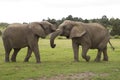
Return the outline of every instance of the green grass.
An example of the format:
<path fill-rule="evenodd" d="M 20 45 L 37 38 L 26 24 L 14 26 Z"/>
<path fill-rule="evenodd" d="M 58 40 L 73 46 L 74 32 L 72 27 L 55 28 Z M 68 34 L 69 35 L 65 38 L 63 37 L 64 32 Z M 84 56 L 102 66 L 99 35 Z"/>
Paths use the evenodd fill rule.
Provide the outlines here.
<path fill-rule="evenodd" d="M 4 50 L 1 38 L 0 39 L 0 80 L 24 80 L 35 79 L 35 80 L 42 77 L 49 77 L 59 75 L 61 74 L 66 75 L 79 73 L 86 72 L 92 72 L 96 74 L 96 76 L 94 76 L 93 75 L 92 80 L 116 80 L 120 79 L 120 41 L 119 39 L 112 39 L 111 42 L 115 48 L 115 52 L 114 50 L 113 52 L 108 43 L 108 49 L 109 61 L 107 62 L 102 61 L 100 62 L 94 62 L 94 60 L 96 56 L 97 50 L 89 50 L 88 55 L 92 56 L 90 62 L 86 62 L 81 56 L 81 49 L 80 47 L 79 56 L 80 62 L 73 62 L 73 53 L 71 45 L 71 40 L 55 40 L 55 42 L 57 45 L 55 49 L 50 48 L 49 40 L 47 39 L 40 39 L 39 44 L 42 64 L 36 64 L 36 61 L 33 53 L 31 58 L 29 62 L 25 63 L 23 61 L 27 51 L 26 48 L 22 49 L 19 53 L 17 57 L 17 62 L 13 62 L 7 63 L 4 62 Z M 107 73 L 109 75 L 107 76 L 102 77 L 99 75 L 103 73 Z"/>

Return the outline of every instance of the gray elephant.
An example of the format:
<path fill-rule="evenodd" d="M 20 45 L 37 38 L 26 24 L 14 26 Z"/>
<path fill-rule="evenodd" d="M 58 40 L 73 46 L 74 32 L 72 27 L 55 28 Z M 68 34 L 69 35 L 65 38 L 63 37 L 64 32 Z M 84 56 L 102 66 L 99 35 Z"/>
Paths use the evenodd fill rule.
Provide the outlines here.
<path fill-rule="evenodd" d="M 55 42 L 54 41 L 56 37 L 60 35 L 61 36 L 66 36 L 67 38 L 71 38 L 72 40 L 72 44 L 74 55 L 74 59 L 75 61 L 79 61 L 79 57 L 78 59 L 79 53 L 78 55 L 79 51 L 79 45 L 83 46 L 82 47 L 82 57 L 87 61 L 91 60 L 90 59 L 90 56 L 87 55 L 88 50 L 91 49 L 98 49 L 98 51 L 95 61 L 100 61 L 102 51 L 103 53 L 103 57 L 104 55 L 103 59 L 104 61 L 108 61 L 107 48 L 107 43 L 109 42 L 110 36 L 110 35 L 107 29 L 106 29 L 101 25 L 97 23 L 86 23 L 78 22 L 67 20 L 65 21 L 59 25 L 57 30 L 51 35 L 50 42 L 51 47 L 53 48 L 57 45 L 53 43 Z"/>
<path fill-rule="evenodd" d="M 24 60 L 26 62 L 28 62 L 31 55 L 32 51 L 34 52 L 36 58 L 36 62 L 38 63 L 42 62 L 40 61 L 40 57 L 38 45 L 38 41 L 39 37 L 44 38 L 49 34 L 56 30 L 56 26 L 52 24 L 47 21 L 44 21 L 40 22 L 33 22 L 29 24 L 24 24 L 16 23 L 10 24 L 4 32 L 2 37 L 5 50 L 5 62 L 9 62 L 9 58 L 11 50 L 14 49 L 14 51 L 12 55 L 11 60 L 12 62 L 16 62 L 16 58 L 17 54 L 20 50 L 20 49 L 24 47 L 28 47 L 27 55 L 26 56 Z"/>

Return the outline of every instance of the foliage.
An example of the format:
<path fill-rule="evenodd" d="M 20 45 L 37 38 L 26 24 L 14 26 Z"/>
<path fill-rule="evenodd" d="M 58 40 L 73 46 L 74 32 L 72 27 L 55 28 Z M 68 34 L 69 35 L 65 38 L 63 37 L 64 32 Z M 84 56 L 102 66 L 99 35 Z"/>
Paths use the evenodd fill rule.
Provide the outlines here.
<path fill-rule="evenodd" d="M 4 28 L 8 26 L 10 24 L 1 22 L 0 24 L 0 28 Z"/>
<path fill-rule="evenodd" d="M 2 35 L 2 31 L 0 29 L 0 37 Z"/>
<path fill-rule="evenodd" d="M 53 24 L 57 25 L 57 28 L 59 24 L 60 24 L 65 20 L 79 21 L 86 23 L 89 23 L 94 22 L 102 24 L 102 25 L 108 29 L 109 29 L 110 32 L 112 36 L 116 35 L 120 35 L 120 19 L 116 18 L 117 19 L 113 18 L 110 18 L 110 19 L 106 17 L 108 16 L 104 15 L 100 18 L 94 19 L 83 19 L 80 17 L 74 17 L 71 15 L 66 16 L 68 17 L 64 17 L 58 20 L 54 19 L 51 19 L 48 17 L 47 21 L 51 22 Z M 0 23 L 0 28 L 6 28 L 8 24 L 9 23 Z M 28 24 L 25 22 L 23 22 L 23 24 Z M 43 21 L 45 20 L 44 18 Z"/>
<path fill-rule="evenodd" d="M 115 51 L 112 51 L 112 50 L 108 44 L 109 61 L 107 62 L 102 61 L 100 62 L 94 62 L 94 60 L 96 56 L 97 50 L 89 50 L 88 55 L 92 56 L 90 62 L 86 62 L 81 56 L 81 54 L 79 54 L 79 56 L 80 62 L 73 62 L 73 53 L 71 44 L 71 40 L 66 40 L 68 39 L 62 40 L 58 40 L 60 39 L 55 40 L 55 42 L 57 45 L 55 49 L 50 48 L 49 41 L 48 39 L 40 39 L 39 44 L 40 45 L 41 59 L 42 63 L 40 64 L 36 64 L 35 62 L 35 58 L 34 53 L 31 57 L 29 62 L 24 63 L 23 61 L 27 51 L 26 48 L 22 49 L 19 53 L 17 57 L 17 62 L 13 62 L 7 63 L 4 62 L 4 51 L 2 41 L 0 37 L 0 80 L 42 80 L 40 79 L 46 77 L 48 78 L 53 76 L 62 75 L 71 75 L 87 72 L 93 73 L 96 75 L 88 79 L 82 79 L 85 80 L 115 80 L 120 79 L 120 75 L 119 77 L 120 71 L 120 63 L 119 65 L 120 59 L 120 46 L 118 45 L 119 39 L 112 39 L 111 42 L 114 46 L 115 47 Z M 66 79 L 69 80 L 75 80 L 73 79 Z M 104 74 L 109 74 L 105 76 L 104 75 Z M 80 47 L 80 51 L 81 53 L 81 49 Z M 102 77 L 100 76 L 103 75 Z M 45 78 L 44 80 L 46 80 Z M 53 80 L 52 78 L 51 80 Z M 63 80 L 62 78 L 61 80 Z"/>
<path fill-rule="evenodd" d="M 120 36 L 119 35 L 115 35 L 111 38 L 120 39 Z"/>
<path fill-rule="evenodd" d="M 79 21 L 86 23 L 89 23 L 94 22 L 102 24 L 102 25 L 108 29 L 109 29 L 110 32 L 112 36 L 116 35 L 120 35 L 120 19 L 117 18 L 117 19 L 112 18 L 108 19 L 106 15 L 103 15 L 101 18 L 97 19 L 91 19 L 87 20 L 89 19 L 84 19 L 77 17 L 73 17 L 72 15 L 68 15 L 68 17 L 64 17 L 60 20 L 52 19 L 48 18 L 47 22 L 48 21 L 52 23 L 57 25 L 57 26 L 63 22 L 65 20 Z"/>
<path fill-rule="evenodd" d="M 120 35 L 120 19 L 111 19 L 111 24 L 115 27 L 112 28 L 111 35 Z"/>

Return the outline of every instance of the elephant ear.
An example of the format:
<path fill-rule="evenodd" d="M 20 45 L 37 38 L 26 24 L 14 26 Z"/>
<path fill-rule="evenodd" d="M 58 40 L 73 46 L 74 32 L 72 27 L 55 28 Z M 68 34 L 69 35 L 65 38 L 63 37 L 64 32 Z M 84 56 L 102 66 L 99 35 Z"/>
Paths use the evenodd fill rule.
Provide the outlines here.
<path fill-rule="evenodd" d="M 79 26 L 74 26 L 71 31 L 70 34 L 70 38 L 79 37 L 83 36 L 86 32 L 86 29 L 85 31 L 84 27 L 81 26 L 77 27 Z"/>
<path fill-rule="evenodd" d="M 37 24 L 39 23 L 35 24 L 37 23 L 32 23 L 31 22 L 30 27 L 33 32 L 33 34 L 34 34 L 42 38 L 45 38 L 46 36 L 45 32 L 43 28 L 42 24 Z"/>

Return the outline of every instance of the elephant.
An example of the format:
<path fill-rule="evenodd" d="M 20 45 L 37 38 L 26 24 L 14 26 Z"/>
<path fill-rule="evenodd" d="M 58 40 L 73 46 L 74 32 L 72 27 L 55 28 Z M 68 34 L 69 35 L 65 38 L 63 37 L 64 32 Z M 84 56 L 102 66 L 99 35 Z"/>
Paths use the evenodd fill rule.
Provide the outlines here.
<path fill-rule="evenodd" d="M 28 24 L 15 23 L 8 25 L 8 26 L 5 30 L 2 36 L 4 48 L 5 48 L 5 62 L 10 62 L 9 58 L 11 50 L 14 49 L 14 51 L 12 55 L 11 60 L 12 62 L 16 62 L 16 58 L 17 54 L 21 49 L 21 48 L 28 47 L 27 54 L 24 60 L 24 62 L 28 62 L 30 57 L 31 57 L 32 52 L 34 52 L 36 60 L 37 63 L 41 63 L 40 59 L 40 55 L 38 43 L 39 38 L 44 38 L 49 34 L 55 31 L 56 30 L 56 26 L 53 24 L 47 21 L 42 21 L 40 22 L 32 22 Z"/>
<path fill-rule="evenodd" d="M 59 25 L 55 32 L 53 32 L 50 38 L 50 44 L 52 48 L 55 48 L 56 44 L 54 44 L 54 41 L 56 37 L 60 35 L 61 36 L 66 36 L 64 37 L 72 39 L 72 45 L 74 56 L 74 60 L 75 62 L 79 62 L 79 45 L 81 45 L 82 49 L 82 58 L 83 58 L 88 62 L 90 60 L 90 56 L 87 55 L 88 50 L 91 49 L 97 49 L 98 51 L 97 55 L 95 59 L 96 62 L 99 62 L 101 58 L 101 54 L 103 51 L 103 61 L 108 61 L 107 48 L 107 43 L 109 42 L 112 47 L 113 49 L 113 47 L 110 42 L 109 39 L 110 41 L 110 35 L 108 30 L 100 24 L 98 23 L 85 23 L 76 21 L 66 20 L 64 22 Z"/>

